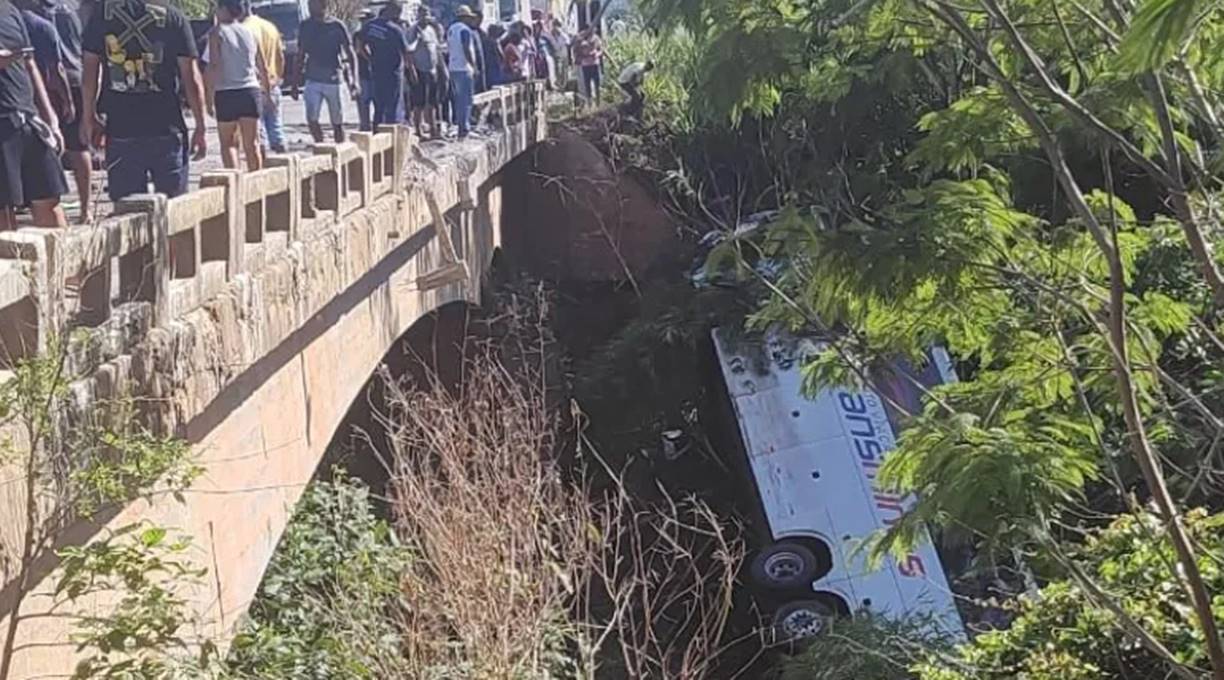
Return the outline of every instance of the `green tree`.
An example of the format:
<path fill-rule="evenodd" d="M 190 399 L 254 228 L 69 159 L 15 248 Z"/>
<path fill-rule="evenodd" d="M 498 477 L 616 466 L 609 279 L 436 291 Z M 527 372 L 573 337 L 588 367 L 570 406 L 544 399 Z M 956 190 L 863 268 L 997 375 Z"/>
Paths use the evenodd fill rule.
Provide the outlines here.
<path fill-rule="evenodd" d="M 960 362 L 963 382 L 931 391 L 882 473 L 883 480 L 920 495 L 913 512 L 881 538 L 876 551 L 907 544 L 929 522 L 995 553 L 1037 556 L 1052 574 L 1075 574 L 1074 565 L 1054 559 L 1093 513 L 1134 510 L 1134 493 L 1153 502 L 1172 551 L 1167 573 L 1189 622 L 1201 630 L 1206 663 L 1224 679 L 1224 654 L 1197 550 L 1182 525 L 1180 495 L 1207 498 L 1200 477 L 1214 475 L 1214 441 L 1221 431 L 1211 363 L 1221 356 L 1212 318 L 1224 301 L 1224 285 L 1209 236 L 1216 228 L 1221 130 L 1217 113 L 1219 17 L 1211 4 L 1181 0 L 1150 0 L 1138 8 L 1106 0 L 1070 4 L 1036 0 L 882 0 L 794 3 L 787 0 L 649 0 L 654 17 L 681 23 L 705 42 L 704 100 L 733 119 L 785 115 L 788 99 L 840 105 L 866 86 L 889 93 L 878 101 L 913 101 L 912 128 L 867 130 L 890 155 L 832 155 L 837 171 L 780 191 L 779 205 L 813 202 L 816 210 L 791 210 L 761 238 L 733 238 L 713 262 L 734 261 L 772 290 L 756 320 L 836 339 L 807 369 L 813 385 L 870 381 L 898 355 L 917 360 L 931 342 L 948 345 Z M 1141 618 L 1106 600 L 1111 620 L 1155 654 L 1163 647 Z M 1167 277 L 1150 273 L 1155 263 L 1172 264 Z"/>
<path fill-rule="evenodd" d="M 0 653 L 0 679 L 9 677 L 23 619 L 22 604 L 36 585 L 35 563 L 47 557 L 66 530 L 76 522 L 136 500 L 161 493 L 178 494 L 202 472 L 186 443 L 148 431 L 135 417 L 131 402 L 123 399 L 93 404 L 87 413 L 72 413 L 65 400 L 71 382 L 78 377 L 71 371 L 70 345 L 54 338 L 43 355 L 18 360 L 12 373 L 0 385 L 0 460 L 22 469 L 24 505 L 16 519 L 22 535 L 14 554 L 3 556 L 13 568 L 11 584 L 14 594 L 11 617 Z M 78 568 L 77 576 L 107 578 L 88 569 Z M 79 350 L 82 339 L 72 345 Z M 63 554 L 76 555 L 71 549 Z"/>

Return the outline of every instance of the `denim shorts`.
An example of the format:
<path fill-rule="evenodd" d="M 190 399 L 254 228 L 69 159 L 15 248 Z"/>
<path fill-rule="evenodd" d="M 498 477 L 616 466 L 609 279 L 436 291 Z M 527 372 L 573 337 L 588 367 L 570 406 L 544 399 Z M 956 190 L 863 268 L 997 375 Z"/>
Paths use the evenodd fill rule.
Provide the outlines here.
<path fill-rule="evenodd" d="M 321 83 L 307 80 L 304 87 L 304 98 L 307 123 L 319 123 L 322 105 L 325 101 L 328 109 L 329 121 L 333 127 L 343 125 L 343 109 L 340 91 L 340 83 Z"/>

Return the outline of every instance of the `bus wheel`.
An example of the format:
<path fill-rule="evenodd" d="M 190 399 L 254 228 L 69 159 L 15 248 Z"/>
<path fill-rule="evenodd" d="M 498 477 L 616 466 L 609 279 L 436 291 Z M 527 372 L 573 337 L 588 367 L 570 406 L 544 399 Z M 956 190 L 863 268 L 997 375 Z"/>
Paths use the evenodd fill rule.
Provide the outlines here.
<path fill-rule="evenodd" d="M 800 544 L 786 541 L 776 543 L 758 553 L 751 565 L 750 571 L 753 581 L 760 586 L 775 590 L 801 589 L 810 590 L 812 581 L 817 575 L 819 568 L 816 557 L 811 550 Z"/>
<path fill-rule="evenodd" d="M 795 641 L 813 638 L 823 633 L 837 614 L 834 609 L 827 604 L 817 600 L 801 600 L 788 603 L 778 608 L 774 615 L 774 627 L 780 641 Z"/>

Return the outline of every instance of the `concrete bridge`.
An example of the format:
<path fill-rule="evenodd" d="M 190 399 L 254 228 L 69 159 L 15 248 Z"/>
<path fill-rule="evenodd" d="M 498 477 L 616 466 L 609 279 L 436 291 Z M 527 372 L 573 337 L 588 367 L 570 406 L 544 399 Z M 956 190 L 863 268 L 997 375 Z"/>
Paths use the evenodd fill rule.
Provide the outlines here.
<path fill-rule="evenodd" d="M 98 532 L 145 520 L 193 535 L 195 561 L 209 569 L 208 587 L 192 596 L 205 623 L 199 634 L 223 643 L 245 612 L 293 508 L 347 410 L 392 344 L 420 317 L 451 301 L 478 302 L 481 277 L 501 239 L 501 167 L 547 135 L 542 85 L 507 86 L 477 97 L 485 112 L 497 115 L 488 135 L 453 144 L 426 158 L 406 128 L 375 135 L 355 134 L 351 143 L 316 146 L 312 155 L 272 157 L 261 172 L 206 172 L 197 191 L 172 199 L 154 194 L 127 199 L 101 224 L 58 230 L 26 229 L 0 234 L 0 339 L 12 360 L 45 349 L 52 337 L 74 333 L 69 364 L 78 377 L 69 396 L 75 410 L 116 397 L 133 397 L 155 431 L 186 437 L 206 471 L 181 502 L 167 496 L 135 502 L 94 523 L 75 527 L 69 542 L 83 542 Z M 50 617 L 54 559 L 41 559 L 20 614 L 12 678 L 68 676 L 78 660 L 63 607 Z M 21 543 L 25 498 L 22 471 L 11 462 L 0 486 L 0 538 L 9 557 Z M 11 581 L 0 595 L 7 627 L 13 621 L 14 585 Z M 445 212 L 457 261 L 439 234 L 438 212 Z M 91 600 L 78 613 L 104 613 L 106 603 Z"/>

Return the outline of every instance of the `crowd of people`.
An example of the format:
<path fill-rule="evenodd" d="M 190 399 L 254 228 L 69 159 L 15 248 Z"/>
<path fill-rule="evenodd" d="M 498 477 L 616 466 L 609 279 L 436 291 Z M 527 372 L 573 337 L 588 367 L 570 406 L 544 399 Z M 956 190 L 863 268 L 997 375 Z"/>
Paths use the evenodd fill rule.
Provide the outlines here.
<path fill-rule="evenodd" d="M 383 5 L 376 16 L 368 16 L 354 36 L 360 121 L 362 130 L 410 120 L 422 137 L 441 138 L 444 125 L 453 124 L 460 138 L 470 133 L 473 96 L 499 85 L 540 78 L 556 88 L 564 85 L 571 39 L 558 19 L 534 11 L 531 22 L 487 23 L 482 13 L 462 4 L 455 10 L 455 21 L 444 29 L 427 5 L 419 5 L 413 22 L 403 20 L 401 4 L 393 1 Z"/>
<path fill-rule="evenodd" d="M 262 168 L 266 150 L 283 153 L 287 146 L 280 115 L 282 91 L 287 81 L 291 98 L 304 97 L 307 127 L 316 143 L 326 139 L 320 116 L 326 104 L 332 140 L 344 141 L 344 92 L 356 101 L 362 130 L 409 121 L 422 138 L 440 139 L 450 125 L 459 139 L 471 134 L 474 95 L 499 85 L 538 79 L 557 89 L 567 85 L 571 65 L 577 66 L 580 92 L 599 106 L 604 56 L 602 38 L 593 26 L 571 36 L 557 18 L 534 11 L 529 22 L 488 23 L 468 6 L 457 7 L 454 23 L 444 29 L 424 2 L 409 23 L 398 0 L 382 4 L 376 16 L 368 16 L 354 33 L 330 12 L 328 0 L 308 0 L 309 15 L 298 29 L 298 58 L 288 74 L 282 38 L 274 24 L 252 13 L 247 0 L 216 0 L 216 19 L 200 45 L 182 11 L 155 0 L 83 0 L 76 10 L 57 0 L 0 0 L 0 230 L 16 227 L 15 209 L 28 209 L 35 226 L 64 226 L 68 220 L 59 202 L 66 189 L 64 166 L 74 175 L 79 203 L 76 220 L 90 222 L 95 150 L 102 151 L 109 198 L 114 201 L 152 189 L 172 197 L 188 190 L 190 162 L 207 154 L 205 111 L 217 120 L 220 157 L 226 167 Z M 652 63 L 628 64 L 617 81 L 629 97 L 628 111 L 641 113 L 643 80 Z M 183 112 L 184 100 L 196 127 L 189 131 Z"/>

